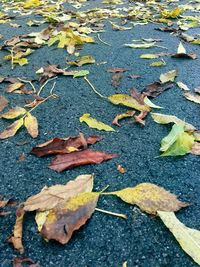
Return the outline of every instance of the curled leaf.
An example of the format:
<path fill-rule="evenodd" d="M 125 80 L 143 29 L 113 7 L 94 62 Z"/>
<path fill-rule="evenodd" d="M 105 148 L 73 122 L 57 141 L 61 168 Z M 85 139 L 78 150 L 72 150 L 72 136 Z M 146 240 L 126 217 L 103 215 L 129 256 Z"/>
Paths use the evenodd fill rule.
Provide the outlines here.
<path fill-rule="evenodd" d="M 135 113 L 135 111 L 127 111 L 126 113 L 118 114 L 114 119 L 112 123 L 113 124 L 120 127 L 122 125 L 119 124 L 119 120 L 121 120 L 125 118 L 132 117 L 133 117 L 133 116 Z"/>
<path fill-rule="evenodd" d="M 17 132 L 23 125 L 24 121 L 22 117 L 21 119 L 18 120 L 13 123 L 7 127 L 4 131 L 0 133 L 0 139 L 4 139 L 14 136 Z"/>

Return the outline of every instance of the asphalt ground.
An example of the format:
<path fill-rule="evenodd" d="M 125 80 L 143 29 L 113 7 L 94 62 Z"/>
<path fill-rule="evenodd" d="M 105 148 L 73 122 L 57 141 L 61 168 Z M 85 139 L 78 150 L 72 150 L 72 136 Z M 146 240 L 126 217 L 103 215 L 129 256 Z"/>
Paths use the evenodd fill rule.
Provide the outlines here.
<path fill-rule="evenodd" d="M 158 157 L 161 139 L 169 133 L 171 126 L 157 124 L 148 116 L 145 127 L 126 120 L 122 121 L 122 128 L 116 128 L 117 132 L 100 132 L 79 123 L 79 117 L 85 113 L 89 113 L 93 117 L 110 125 L 116 114 L 123 113 L 127 108 L 115 106 L 99 98 L 91 89 L 82 78 L 76 79 L 69 77 L 59 77 L 56 82 L 55 93 L 60 97 L 55 100 L 49 100 L 34 111 L 34 115 L 38 118 L 40 133 L 36 139 L 31 139 L 23 129 L 15 137 L 1 141 L 0 146 L 1 155 L 0 168 L 0 193 L 7 198 L 14 198 L 21 202 L 40 191 L 45 185 L 63 184 L 81 174 L 95 173 L 94 190 L 100 190 L 109 184 L 109 191 L 117 190 L 144 182 L 150 182 L 164 187 L 177 195 L 181 200 L 190 202 L 191 206 L 181 210 L 176 214 L 179 220 L 191 228 L 200 229 L 200 171 L 199 166 L 200 158 L 191 154 L 180 157 Z M 51 241 L 47 243 L 38 235 L 33 213 L 27 214 L 25 219 L 23 237 L 25 252 L 24 256 L 31 258 L 43 267 L 49 266 L 90 267 L 120 267 L 126 260 L 128 267 L 162 267 L 166 266 L 175 267 L 192 267 L 197 266 L 190 257 L 185 254 L 172 235 L 164 225 L 159 218 L 150 216 L 112 196 L 100 197 L 98 204 L 99 208 L 129 215 L 127 220 L 122 219 L 97 212 L 91 218 L 80 230 L 76 231 L 68 244 L 64 245 Z M 110 95 L 116 92 L 128 93 L 130 88 L 135 87 L 142 91 L 144 86 L 159 79 L 160 74 L 173 69 L 178 69 L 178 80 L 183 82 L 193 89 L 200 85 L 199 67 L 200 59 L 193 60 L 165 58 L 166 66 L 155 68 L 148 66 L 151 61 L 139 59 L 139 54 L 166 51 L 160 48 L 154 48 L 146 50 L 134 49 L 123 47 L 123 43 L 130 43 L 131 39 L 150 38 L 159 38 L 163 40 L 162 45 L 168 48 L 168 52 L 175 52 L 180 39 L 167 33 L 154 30 L 155 26 L 150 23 L 143 26 L 135 26 L 131 31 L 113 31 L 110 25 L 106 22 L 106 31 L 100 34 L 102 39 L 112 46 L 108 46 L 97 40 L 96 44 L 85 44 L 80 55 L 91 55 L 95 57 L 97 63 L 108 62 L 104 64 L 94 64 L 81 67 L 90 71 L 88 78 L 103 95 Z M 85 135 L 96 134 L 104 137 L 103 141 L 96 144 L 92 148 L 121 155 L 119 157 L 98 165 L 83 166 L 59 173 L 54 172 L 47 167 L 52 157 L 37 158 L 29 153 L 32 147 L 54 137 L 64 137 L 77 135 L 81 130 Z M 37 77 L 35 71 L 49 63 L 59 64 L 62 68 L 66 67 L 65 58 L 70 58 L 65 50 L 44 46 L 28 57 L 29 61 L 28 65 L 11 70 L 10 63 L 1 63 L 0 74 L 7 76 L 23 77 L 31 80 Z M 157 97 L 153 102 L 163 107 L 163 113 L 174 115 L 192 124 L 200 130 L 199 114 L 199 105 L 184 99 L 181 89 L 176 86 Z M 10 216 L 0 217 L 0 261 L 2 267 L 12 266 L 10 261 L 19 254 L 5 241 L 11 233 L 15 220 L 14 208 Z M 18 18 L 14 21 L 23 26 L 17 29 L 10 27 L 6 24 L 0 24 L 0 33 L 7 39 L 13 36 L 34 31 L 34 28 L 26 27 L 25 22 L 29 17 Z M 123 75 L 121 86 L 117 89 L 111 85 L 111 74 L 106 70 L 113 67 L 120 67 L 129 69 Z M 5 94 L 5 83 L 1 83 L 0 92 L 10 100 L 10 106 L 23 105 L 26 95 Z M 187 50 L 200 55 L 200 46 L 183 43 Z M 119 163 L 127 170 L 124 174 L 119 173 L 116 167 Z M 9 124 L 1 119 L 0 127 L 1 131 Z M 131 74 L 138 74 L 142 77 L 138 79 L 127 78 Z M 19 161 L 19 156 L 25 152 L 25 161 Z M 198 33 L 199 28 L 191 30 L 191 34 Z M 23 141 L 28 142 L 22 146 L 16 145 Z M 5 55 L 5 51 L 0 51 L 1 58 Z M 37 32 L 45 26 L 35 28 Z"/>

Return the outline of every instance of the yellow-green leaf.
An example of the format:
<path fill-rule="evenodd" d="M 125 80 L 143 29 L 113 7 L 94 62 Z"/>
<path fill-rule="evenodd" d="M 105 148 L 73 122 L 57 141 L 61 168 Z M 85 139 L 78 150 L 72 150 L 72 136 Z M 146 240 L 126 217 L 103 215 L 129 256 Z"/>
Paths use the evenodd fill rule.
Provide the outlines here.
<path fill-rule="evenodd" d="M 11 109 L 7 112 L 3 113 L 0 117 L 2 118 L 9 119 L 13 119 L 25 114 L 26 112 L 27 111 L 23 108 L 19 107 L 14 107 L 16 108 Z"/>
<path fill-rule="evenodd" d="M 167 65 L 165 64 L 167 63 L 163 60 L 161 61 L 155 61 L 151 63 L 150 62 L 150 66 L 155 67 L 159 67 Z"/>
<path fill-rule="evenodd" d="M 95 58 L 91 56 L 87 55 L 89 56 L 83 56 L 78 58 L 78 59 L 74 61 L 66 62 L 70 65 L 72 65 L 79 66 L 79 67 L 86 64 L 90 64 L 95 63 Z"/>
<path fill-rule="evenodd" d="M 152 108 L 158 109 L 162 109 L 163 107 L 156 105 L 151 101 L 150 100 L 147 96 L 144 98 L 144 103 L 148 106 Z"/>
<path fill-rule="evenodd" d="M 179 88 L 183 89 L 185 91 L 189 91 L 190 90 L 187 85 L 183 83 L 180 81 L 179 81 L 175 84 L 177 84 Z"/>
<path fill-rule="evenodd" d="M 105 194 L 110 194 L 115 195 L 119 197 L 124 201 L 130 204 L 139 206 L 140 209 L 150 214 L 154 214 L 155 215 L 159 210 L 166 211 L 178 211 L 180 208 L 188 206 L 188 204 L 184 202 L 179 201 L 175 195 L 167 191 L 163 188 L 151 183 L 142 183 L 135 186 L 136 187 L 131 187 L 123 189 L 122 190 L 109 193 L 102 193 Z"/>
<path fill-rule="evenodd" d="M 140 58 L 145 59 L 154 59 L 159 58 L 159 55 L 155 54 L 144 54 L 140 55 Z"/>
<path fill-rule="evenodd" d="M 175 9 L 171 10 L 167 10 L 165 9 L 161 10 L 161 16 L 165 18 L 176 18 L 182 14 L 184 10 L 182 8 L 176 7 Z"/>
<path fill-rule="evenodd" d="M 137 100 L 130 96 L 125 94 L 115 94 L 110 96 L 109 95 L 108 99 L 110 102 L 116 105 L 121 105 L 135 109 L 141 111 L 150 111 L 150 107 L 145 104 L 140 104 Z"/>
<path fill-rule="evenodd" d="M 98 130 L 111 131 L 115 131 L 112 127 L 102 122 L 98 121 L 95 119 L 91 117 L 89 113 L 85 113 L 87 114 L 83 114 L 80 118 L 81 119 L 79 119 L 81 123 L 84 122 L 91 128 L 98 129 Z"/>
<path fill-rule="evenodd" d="M 7 127 L 4 131 L 0 133 L 0 139 L 4 139 L 14 136 L 17 132 L 23 125 L 24 121 L 22 117 L 21 119 L 18 120 L 13 123 Z"/>
<path fill-rule="evenodd" d="M 151 115 L 153 119 L 156 123 L 165 124 L 173 123 L 178 124 L 184 125 L 185 129 L 185 131 L 194 131 L 196 128 L 192 125 L 180 119 L 175 116 L 171 115 L 167 115 L 159 113 L 151 113 Z"/>
<path fill-rule="evenodd" d="M 187 227 L 182 223 L 178 220 L 173 212 L 169 212 L 159 211 L 157 213 L 160 218 L 166 226 L 172 233 L 180 245 L 183 250 L 198 264 L 200 265 L 200 231 Z"/>
<path fill-rule="evenodd" d="M 30 115 L 32 114 L 28 112 L 24 120 L 24 125 L 26 128 L 28 132 L 31 136 L 31 137 L 36 138 L 38 135 L 38 125 L 37 118 L 32 115 Z"/>

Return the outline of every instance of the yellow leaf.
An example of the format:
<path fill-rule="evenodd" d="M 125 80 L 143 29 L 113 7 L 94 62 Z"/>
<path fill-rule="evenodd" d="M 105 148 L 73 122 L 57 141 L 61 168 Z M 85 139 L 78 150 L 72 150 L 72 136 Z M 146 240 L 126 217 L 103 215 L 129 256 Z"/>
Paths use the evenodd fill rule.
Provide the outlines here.
<path fill-rule="evenodd" d="M 180 42 L 178 47 L 177 52 L 179 54 L 186 54 L 186 50 L 183 45 L 182 42 Z"/>
<path fill-rule="evenodd" d="M 67 63 L 71 65 L 79 66 L 79 67 L 86 64 L 90 64 L 95 63 L 95 61 L 94 57 L 87 55 L 89 56 L 83 56 L 78 58 L 77 60 L 68 62 Z"/>
<path fill-rule="evenodd" d="M 155 61 L 151 63 L 150 62 L 150 66 L 155 67 L 159 67 L 167 65 L 166 64 L 164 60 L 160 61 Z"/>
<path fill-rule="evenodd" d="M 21 66 L 28 64 L 28 59 L 26 58 L 20 58 L 18 59 L 13 59 L 13 63 L 15 64 L 19 64 Z"/>
<path fill-rule="evenodd" d="M 17 83 L 14 83 L 8 86 L 6 90 L 6 92 L 9 92 L 10 93 L 14 91 L 23 87 L 24 85 L 24 84 L 20 82 L 15 82 Z"/>
<path fill-rule="evenodd" d="M 170 10 L 165 10 L 167 9 L 161 10 L 161 16 L 165 18 L 176 18 L 183 13 L 184 10 L 178 7 L 174 8 L 176 9 Z"/>
<path fill-rule="evenodd" d="M 24 121 L 22 117 L 21 119 L 18 120 L 13 123 L 7 127 L 4 131 L 0 133 L 0 139 L 4 139 L 14 136 L 17 132 L 23 125 Z"/>
<path fill-rule="evenodd" d="M 141 53 L 140 58 L 145 59 L 154 59 L 159 58 L 159 55 L 153 54 L 142 54 Z"/>
<path fill-rule="evenodd" d="M 40 212 L 36 212 L 35 219 L 36 222 L 38 227 L 38 231 L 40 232 L 43 226 L 50 211 L 48 210 L 46 211 Z"/>
<path fill-rule="evenodd" d="M 25 1 L 25 3 L 23 5 L 23 7 L 29 9 L 27 8 L 32 8 L 37 7 L 41 5 L 42 5 L 42 4 L 41 0 L 29 0 Z"/>
<path fill-rule="evenodd" d="M 184 125 L 186 131 L 194 131 L 195 129 L 196 128 L 192 125 L 180 119 L 175 116 L 171 115 L 167 115 L 159 113 L 151 113 L 151 115 L 153 119 L 156 123 L 165 124 L 173 123 L 177 124 L 181 124 Z"/>
<path fill-rule="evenodd" d="M 157 213 L 158 215 L 166 226 L 172 233 L 176 239 L 179 243 L 181 247 L 196 263 L 200 265 L 200 231 L 187 227 L 182 223 L 178 220 L 173 212 L 168 212 L 158 211 Z"/>
<path fill-rule="evenodd" d="M 149 106 L 149 107 L 158 109 L 162 109 L 163 107 L 156 105 L 152 102 L 150 100 L 147 96 L 144 98 L 144 103 Z"/>
<path fill-rule="evenodd" d="M 87 114 L 82 114 L 84 115 L 79 118 L 80 122 L 85 122 L 90 128 L 99 129 L 97 130 L 111 131 L 115 131 L 112 127 L 102 122 L 98 121 L 95 119 L 91 117 L 89 113 L 85 113 Z"/>
<path fill-rule="evenodd" d="M 134 187 L 131 187 L 123 189 L 122 190 L 109 193 L 101 193 L 104 194 L 110 194 L 115 195 L 119 197 L 124 201 L 130 204 L 139 206 L 139 208 L 147 213 L 152 214 L 156 214 L 158 210 L 167 211 L 178 211 L 180 208 L 188 206 L 188 204 L 184 202 L 179 201 L 175 195 L 165 190 L 165 189 L 154 184 L 148 183 L 141 183 Z"/>
<path fill-rule="evenodd" d="M 34 138 L 36 138 L 38 135 L 38 125 L 37 118 L 32 115 L 28 112 L 24 120 L 24 125 L 26 128 L 29 134 Z"/>
<path fill-rule="evenodd" d="M 26 112 L 27 111 L 23 108 L 19 107 L 14 107 L 16 108 L 11 109 L 7 112 L 2 114 L 1 117 L 2 118 L 9 119 L 13 119 L 25 114 Z"/>
<path fill-rule="evenodd" d="M 150 111 L 150 107 L 144 104 L 140 104 L 137 100 L 130 96 L 125 94 L 115 94 L 110 96 L 109 95 L 108 99 L 110 102 L 116 105 L 121 105 L 125 106 L 141 111 Z"/>

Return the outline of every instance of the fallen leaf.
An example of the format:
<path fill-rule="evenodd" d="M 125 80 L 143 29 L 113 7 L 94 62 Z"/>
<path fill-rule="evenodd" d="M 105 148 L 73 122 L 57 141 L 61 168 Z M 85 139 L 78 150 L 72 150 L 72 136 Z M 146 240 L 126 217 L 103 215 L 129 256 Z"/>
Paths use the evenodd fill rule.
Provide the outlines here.
<path fill-rule="evenodd" d="M 185 131 L 194 131 L 196 128 L 192 125 L 180 119 L 175 116 L 171 115 L 167 115 L 159 113 L 151 113 L 151 115 L 154 121 L 161 124 L 167 124 L 172 123 L 184 125 L 185 129 Z"/>
<path fill-rule="evenodd" d="M 199 86 L 194 89 L 195 93 L 196 93 L 200 94 L 200 86 Z"/>
<path fill-rule="evenodd" d="M 144 98 L 144 103 L 150 107 L 153 108 L 158 109 L 162 109 L 163 107 L 156 105 L 152 102 L 150 100 L 146 95 Z"/>
<path fill-rule="evenodd" d="M 162 93 L 162 92 L 171 88 L 174 86 L 173 83 L 169 82 L 162 84 L 164 83 L 157 82 L 153 82 L 155 83 L 152 83 L 146 86 L 144 90 L 142 90 L 142 94 L 146 96 L 153 97 L 153 98 L 156 97 Z"/>
<path fill-rule="evenodd" d="M 171 70 L 173 71 L 170 71 L 166 73 L 160 75 L 160 79 L 161 83 L 166 83 L 170 81 L 173 82 L 175 79 L 177 75 L 178 74 L 176 70 Z"/>
<path fill-rule="evenodd" d="M 145 49 L 150 48 L 156 46 L 156 42 L 148 42 L 146 43 L 129 44 L 124 44 L 124 46 L 137 49 Z"/>
<path fill-rule="evenodd" d="M 190 90 L 187 85 L 183 83 L 180 81 L 176 82 L 176 83 L 180 89 L 183 89 L 185 91 L 189 91 Z"/>
<path fill-rule="evenodd" d="M 123 166 L 119 164 L 118 166 L 117 164 L 117 169 L 120 173 L 124 174 L 126 171 L 124 167 L 121 167 Z"/>
<path fill-rule="evenodd" d="M 128 203 L 133 205 L 137 205 L 139 208 L 147 213 L 155 215 L 157 214 L 157 211 L 178 211 L 180 208 L 188 206 L 189 204 L 178 200 L 176 196 L 173 194 L 167 191 L 163 188 L 151 183 L 142 183 L 132 187 L 126 188 L 121 190 L 107 193 L 102 193 L 107 195 L 108 194 L 115 195 L 119 197 L 124 201 Z"/>
<path fill-rule="evenodd" d="M 112 86 L 117 87 L 119 87 L 121 83 L 121 81 L 123 77 L 122 75 L 118 74 L 114 74 L 112 77 Z"/>
<path fill-rule="evenodd" d="M 172 233 L 180 245 L 183 250 L 198 264 L 200 265 L 200 231 L 187 227 L 182 223 L 178 220 L 173 212 L 171 212 L 157 211 L 158 215 L 163 222 L 166 226 Z"/>
<path fill-rule="evenodd" d="M 94 144 L 97 142 L 102 140 L 102 137 L 93 135 L 89 136 L 86 140 L 83 135 L 84 134 L 80 134 L 79 136 L 70 137 L 66 138 L 55 138 L 48 141 L 35 147 L 31 150 L 31 153 L 39 157 L 45 156 L 46 155 L 57 154 L 61 154 L 72 153 L 71 148 L 75 148 L 75 151 L 87 148 L 87 145 Z"/>
<path fill-rule="evenodd" d="M 184 11 L 182 8 L 178 7 L 175 8 L 171 10 L 162 9 L 161 12 L 161 16 L 165 18 L 174 18 L 172 19 L 176 18 L 181 15 Z"/>
<path fill-rule="evenodd" d="M 23 86 L 24 88 L 24 84 L 20 82 L 15 82 L 17 83 L 13 83 L 9 85 L 6 89 L 6 92 L 11 93 L 15 91 L 16 90 L 18 90 L 22 88 Z"/>
<path fill-rule="evenodd" d="M 95 119 L 91 117 L 89 113 L 86 113 L 82 115 L 79 119 L 79 120 L 81 123 L 84 122 L 91 128 L 97 129 L 98 130 L 111 131 L 115 131 L 112 127 L 102 122 L 98 121 Z"/>
<path fill-rule="evenodd" d="M 8 119 L 14 119 L 25 114 L 27 112 L 26 109 L 20 107 L 16 107 L 12 109 L 11 109 L 7 112 L 0 115 L 1 118 Z"/>
<path fill-rule="evenodd" d="M 19 251 L 22 255 L 24 252 L 24 248 L 22 243 L 23 225 L 23 221 L 24 215 L 25 213 L 23 208 L 21 207 L 19 207 L 16 211 L 16 220 L 12 236 L 10 237 L 8 241 L 12 243 L 15 249 Z"/>
<path fill-rule="evenodd" d="M 109 154 L 99 151 L 92 150 L 88 149 L 80 151 L 79 151 L 68 154 L 60 155 L 56 156 L 56 158 L 50 163 L 49 168 L 56 171 L 60 172 L 71 168 L 83 165 L 94 164 L 98 164 L 106 160 L 108 160 L 114 158 L 118 156 L 117 154 Z"/>
<path fill-rule="evenodd" d="M 145 122 L 144 118 L 148 115 L 148 112 L 144 111 L 141 111 L 139 115 L 134 115 L 134 120 L 144 126 L 145 126 Z"/>
<path fill-rule="evenodd" d="M 154 59 L 159 58 L 159 55 L 157 54 L 142 54 L 141 53 L 140 58 L 145 59 Z"/>
<path fill-rule="evenodd" d="M 9 102 L 4 96 L 0 96 L 0 112 L 4 110 L 4 109 L 8 104 Z"/>
<path fill-rule="evenodd" d="M 23 125 L 24 121 L 23 123 L 23 118 L 22 118 L 18 120 L 17 120 L 6 128 L 4 131 L 0 133 L 0 139 L 4 139 L 14 136 L 17 132 Z"/>
<path fill-rule="evenodd" d="M 107 72 L 114 73 L 122 73 L 128 71 L 128 69 L 124 68 L 110 68 L 112 69 L 108 69 Z"/>
<path fill-rule="evenodd" d="M 200 104 L 200 95 L 187 92 L 184 93 L 185 98 L 193 102 Z"/>
<path fill-rule="evenodd" d="M 167 63 L 163 60 L 159 61 L 155 61 L 151 63 L 150 62 L 150 66 L 155 67 L 159 67 L 167 65 L 165 64 Z"/>
<path fill-rule="evenodd" d="M 24 161 L 26 157 L 25 156 L 24 151 L 19 157 L 18 161 L 19 160 L 20 161 Z"/>
<path fill-rule="evenodd" d="M 84 175 L 80 175 L 75 178 L 77 179 L 71 180 L 64 185 L 55 185 L 50 187 L 46 187 L 46 185 L 41 191 L 41 192 L 28 198 L 25 202 L 24 205 L 24 210 L 27 211 L 47 211 L 52 209 L 56 207 L 59 203 L 64 201 L 66 202 L 71 198 L 83 192 L 91 192 L 93 188 L 93 175 L 89 175 L 88 174 Z"/>
<path fill-rule="evenodd" d="M 50 240 L 52 239 L 58 241 L 62 244 L 67 244 L 70 239 L 74 231 L 79 229 L 83 225 L 84 225 L 91 216 L 95 210 L 99 196 L 99 193 L 89 192 L 85 192 L 87 193 L 82 193 L 68 200 L 62 207 L 56 208 L 50 211 L 42 228 L 41 233 L 44 239 Z"/>
<path fill-rule="evenodd" d="M 30 114 L 32 113 L 27 112 L 27 114 L 24 120 L 24 125 L 26 128 L 28 132 L 31 136 L 32 138 L 36 138 L 38 135 L 38 125 L 37 118 L 34 116 Z"/>
<path fill-rule="evenodd" d="M 200 153 L 200 143 L 198 142 L 194 142 L 194 143 L 190 152 L 191 154 L 198 155 L 199 157 Z"/>
<path fill-rule="evenodd" d="M 17 257 L 12 260 L 13 264 L 13 267 L 20 267 L 27 266 L 27 265 L 27 263 L 29 267 L 40 267 L 39 264 L 35 263 L 34 262 L 31 258 L 21 258 Z M 23 263 L 26 264 L 26 265 L 23 265 Z"/>
<path fill-rule="evenodd" d="M 132 117 L 133 117 L 133 116 L 135 113 L 135 111 L 127 111 L 126 113 L 118 114 L 114 119 L 112 123 L 113 124 L 119 127 L 121 127 L 120 123 L 119 125 L 119 120 L 121 120 L 125 118 Z"/>
<path fill-rule="evenodd" d="M 79 71 L 78 71 L 73 74 L 73 78 L 76 78 L 83 77 L 89 74 L 89 71 L 87 70 L 81 70 Z"/>
<path fill-rule="evenodd" d="M 73 61 L 66 62 L 68 63 L 66 64 L 72 65 L 79 66 L 79 67 L 86 64 L 90 64 L 95 63 L 95 61 L 94 57 L 90 56 L 84 56 L 77 58 L 77 60 Z"/>
<path fill-rule="evenodd" d="M 183 45 L 182 42 L 180 42 L 177 50 L 177 53 L 172 55 L 172 57 L 177 58 L 193 59 L 196 59 L 197 57 L 197 55 L 193 53 L 187 53 L 186 50 Z"/>
<path fill-rule="evenodd" d="M 110 102 L 116 105 L 120 105 L 135 109 L 141 111 L 150 111 L 150 107 L 144 104 L 141 104 L 131 96 L 130 96 L 126 94 L 115 94 L 110 96 L 109 95 L 108 99 Z"/>

